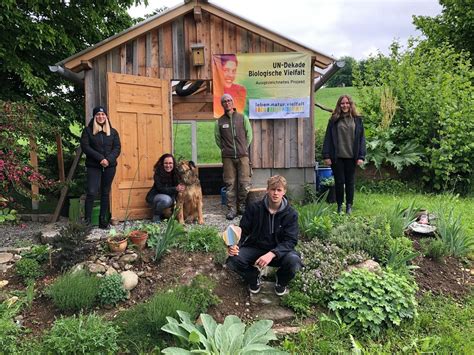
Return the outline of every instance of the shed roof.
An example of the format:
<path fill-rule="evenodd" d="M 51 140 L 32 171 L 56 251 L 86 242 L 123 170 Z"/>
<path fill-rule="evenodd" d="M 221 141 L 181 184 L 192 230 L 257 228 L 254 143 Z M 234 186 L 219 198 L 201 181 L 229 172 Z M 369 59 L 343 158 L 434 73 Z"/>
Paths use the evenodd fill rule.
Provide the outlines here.
<path fill-rule="evenodd" d="M 243 28 L 262 36 L 294 51 L 310 53 L 315 59 L 315 66 L 324 69 L 334 62 L 334 58 L 279 34 L 260 25 L 244 18 L 218 6 L 203 0 L 187 0 L 182 4 L 176 6 L 143 21 L 134 26 L 127 29 L 98 43 L 61 61 L 56 64 L 76 72 L 80 72 L 83 68 L 82 63 L 93 59 L 105 53 L 110 50 L 144 34 L 149 31 L 175 19 L 189 12 L 193 11 L 196 6 L 212 14 Z"/>

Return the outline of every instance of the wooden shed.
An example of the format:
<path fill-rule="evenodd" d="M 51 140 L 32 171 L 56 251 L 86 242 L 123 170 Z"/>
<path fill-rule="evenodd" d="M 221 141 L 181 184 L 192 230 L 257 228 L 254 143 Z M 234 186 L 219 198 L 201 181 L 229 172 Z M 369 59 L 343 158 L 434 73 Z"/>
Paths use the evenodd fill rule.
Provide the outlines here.
<path fill-rule="evenodd" d="M 128 211 L 129 218 L 142 218 L 150 215 L 150 211 L 145 202 L 145 196 L 153 182 L 153 165 L 163 152 L 171 152 L 173 147 L 172 122 L 179 120 L 213 120 L 212 78 L 211 61 L 213 54 L 227 53 L 299 52 L 310 53 L 312 60 L 312 76 L 334 64 L 335 59 L 282 36 L 206 1 L 192 0 L 148 19 L 128 29 L 58 63 L 67 71 L 84 74 L 86 123 L 90 120 L 93 106 L 106 104 L 112 124 L 120 133 L 122 144 L 122 152 L 112 190 L 111 207 L 112 218 L 123 219 Z M 255 140 L 250 147 L 253 166 L 253 185 L 265 186 L 266 178 L 279 172 L 287 177 L 292 195 L 300 195 L 303 183 L 314 183 L 314 110 L 311 109 L 310 118 L 299 118 L 280 120 L 251 120 Z M 206 85 L 195 95 L 180 97 L 173 94 L 172 83 L 185 80 L 204 80 Z M 194 66 L 192 59 L 192 46 L 200 44 L 204 53 L 204 65 Z M 311 96 L 311 108 L 315 107 Z"/>

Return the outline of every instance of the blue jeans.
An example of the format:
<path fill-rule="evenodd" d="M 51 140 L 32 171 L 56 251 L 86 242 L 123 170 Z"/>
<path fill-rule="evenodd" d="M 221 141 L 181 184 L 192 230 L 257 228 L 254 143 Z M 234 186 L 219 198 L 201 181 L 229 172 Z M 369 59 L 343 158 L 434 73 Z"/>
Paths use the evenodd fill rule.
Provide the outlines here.
<path fill-rule="evenodd" d="M 254 265 L 257 259 L 269 251 L 253 247 L 244 247 L 239 248 L 239 255 L 228 257 L 226 263 L 229 269 L 232 270 L 241 276 L 247 283 L 252 285 L 256 283 L 257 278 L 259 275 L 259 270 Z M 293 279 L 302 266 L 301 258 L 296 251 L 291 251 L 283 256 L 282 258 L 274 258 L 269 264 L 269 266 L 278 267 L 277 276 L 279 285 L 283 286 L 287 286 L 289 282 Z"/>
<path fill-rule="evenodd" d="M 174 202 L 172 198 L 168 195 L 164 194 L 157 194 L 153 199 L 152 206 L 153 210 L 153 214 L 154 216 L 161 217 L 163 210 L 172 206 Z"/>

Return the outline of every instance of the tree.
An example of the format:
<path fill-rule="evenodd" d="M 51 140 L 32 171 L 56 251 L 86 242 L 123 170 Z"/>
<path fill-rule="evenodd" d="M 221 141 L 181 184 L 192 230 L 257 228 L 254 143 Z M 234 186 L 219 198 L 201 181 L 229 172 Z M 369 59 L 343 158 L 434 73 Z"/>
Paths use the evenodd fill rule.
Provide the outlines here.
<path fill-rule="evenodd" d="M 434 47 L 430 41 L 415 42 L 410 40 L 407 50 L 403 50 L 397 42 L 392 45 L 390 56 L 383 61 L 368 62 L 363 76 L 356 71 L 354 80 L 359 91 L 359 106 L 364 114 L 369 141 L 380 138 L 380 134 L 390 134 L 386 138 L 399 148 L 409 143 L 415 143 L 424 148 L 425 157 L 419 164 L 423 171 L 423 181 L 434 190 L 456 190 L 460 192 L 467 192 L 474 174 L 474 120 L 473 91 L 474 73 L 467 54 L 454 50 L 452 46 L 445 44 Z M 391 120 L 389 132 L 377 131 L 383 118 L 383 111 L 380 104 L 383 91 L 389 89 L 396 103 L 395 112 Z M 376 65 L 382 62 L 386 63 L 381 67 Z"/>
<path fill-rule="evenodd" d="M 72 121 L 83 123 L 83 90 L 79 87 L 74 87 L 58 75 L 50 72 L 47 66 L 53 64 L 131 26 L 133 21 L 126 11 L 130 6 L 143 2 L 138 0 L 122 0 L 80 1 L 34 0 L 28 1 L 2 0 L 0 4 L 0 66 L 0 100 L 20 102 L 28 102 L 33 105 L 38 119 L 50 125 L 51 129 L 46 131 L 53 134 L 59 131 L 67 137 L 71 138 L 69 127 Z M 37 137 L 38 139 L 45 138 L 50 141 L 52 137 Z"/>
<path fill-rule="evenodd" d="M 472 0 L 438 0 L 443 8 L 442 14 L 435 17 L 421 16 L 414 16 L 414 23 L 417 28 L 422 31 L 427 38 L 436 45 L 444 43 L 450 44 L 459 51 L 466 51 L 470 53 L 471 63 L 474 63 L 474 5 Z"/>
<path fill-rule="evenodd" d="M 345 63 L 344 67 L 338 70 L 329 80 L 326 85 L 329 87 L 352 86 L 352 76 L 353 68 L 357 63 L 354 58 L 349 56 L 345 56 L 337 60 L 346 62 Z"/>

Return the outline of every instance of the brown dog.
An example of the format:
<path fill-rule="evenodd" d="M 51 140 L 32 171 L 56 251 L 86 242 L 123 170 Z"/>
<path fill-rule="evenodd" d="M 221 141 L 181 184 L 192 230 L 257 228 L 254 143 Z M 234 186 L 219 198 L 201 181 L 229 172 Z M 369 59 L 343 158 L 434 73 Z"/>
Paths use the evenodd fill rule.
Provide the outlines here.
<path fill-rule="evenodd" d="M 197 224 L 204 224 L 202 211 L 203 203 L 202 191 L 198 175 L 198 169 L 193 161 L 181 161 L 177 163 L 177 170 L 180 183 L 184 184 L 187 188 L 183 191 L 178 193 L 176 204 L 178 211 L 178 219 L 179 223 L 184 224 L 186 220 L 193 222 L 197 220 Z"/>

